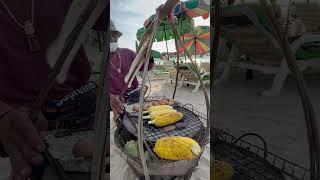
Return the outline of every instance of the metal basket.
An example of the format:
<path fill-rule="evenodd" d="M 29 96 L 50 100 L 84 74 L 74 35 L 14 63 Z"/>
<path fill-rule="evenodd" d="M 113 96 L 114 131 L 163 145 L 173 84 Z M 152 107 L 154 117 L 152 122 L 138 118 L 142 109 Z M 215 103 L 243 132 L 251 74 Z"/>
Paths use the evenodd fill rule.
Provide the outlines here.
<path fill-rule="evenodd" d="M 161 159 L 155 160 L 151 162 L 147 162 L 148 169 L 150 176 L 175 176 L 184 177 L 186 180 L 190 177 L 194 169 L 198 164 L 200 157 L 192 160 L 185 161 L 187 160 L 177 161 L 170 161 Z M 115 133 L 115 142 L 117 146 L 121 151 L 123 157 L 127 159 L 128 164 L 132 167 L 138 176 L 144 176 L 142 164 L 140 159 L 132 156 L 125 151 L 124 147 L 127 141 L 132 140 L 137 140 L 135 133 L 130 132 L 122 123 L 117 129 Z M 188 114 L 195 118 L 202 124 L 201 128 L 198 128 L 198 132 L 189 134 L 195 135 L 191 137 L 197 141 L 198 141 L 204 138 L 205 134 L 205 122 L 206 120 L 204 115 L 193 109 L 192 105 L 188 104 L 187 105 L 183 105 L 179 103 L 176 103 L 175 107 L 179 108 L 180 107 L 183 112 Z M 147 141 L 150 148 L 154 148 L 155 140 L 160 136 L 152 136 L 151 141 Z M 182 135 L 182 136 L 187 134 L 181 134 L 177 131 L 172 134 L 166 134 L 160 131 L 156 134 L 160 134 L 164 136 Z M 156 97 L 151 97 L 146 101 L 150 101 L 165 98 L 161 96 Z"/>
<path fill-rule="evenodd" d="M 267 145 L 265 141 L 262 137 L 257 134 L 252 133 L 248 133 L 236 138 L 230 134 L 222 130 L 215 130 L 213 142 L 213 151 L 215 159 L 224 161 L 229 163 L 233 166 L 235 170 L 235 174 L 233 178 L 235 180 L 285 180 L 287 176 L 293 179 L 298 180 L 302 180 L 307 179 L 310 175 L 310 171 L 303 167 L 291 162 L 272 153 L 268 152 Z M 248 142 L 243 140 L 243 138 L 249 136 L 254 136 L 260 139 L 264 143 L 264 148 L 259 147 Z"/>
<path fill-rule="evenodd" d="M 147 162 L 148 169 L 149 175 L 154 176 L 180 176 L 187 177 L 191 176 L 191 174 L 193 170 L 197 165 L 200 157 L 199 158 L 187 161 L 171 161 L 161 160 L 158 162 L 154 161 L 150 162 Z M 118 128 L 115 133 L 115 142 L 117 146 L 121 151 L 122 152 L 121 157 L 126 158 L 128 163 L 136 173 L 139 176 L 144 176 L 143 169 L 140 158 L 136 158 L 127 153 L 125 149 L 124 148 L 126 142 L 123 137 L 122 132 L 123 128 Z M 128 136 L 125 137 L 128 138 Z M 130 137 L 133 138 L 133 136 Z"/>

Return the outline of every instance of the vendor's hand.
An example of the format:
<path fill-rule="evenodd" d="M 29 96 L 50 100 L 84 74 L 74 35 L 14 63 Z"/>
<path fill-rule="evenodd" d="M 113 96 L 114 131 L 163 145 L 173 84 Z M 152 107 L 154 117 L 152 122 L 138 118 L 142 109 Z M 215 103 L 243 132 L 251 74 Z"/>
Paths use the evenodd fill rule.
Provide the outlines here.
<path fill-rule="evenodd" d="M 121 96 L 114 95 L 110 95 L 110 105 L 113 112 L 115 118 L 117 119 L 119 116 L 119 115 L 123 113 L 124 106 L 123 104 L 125 101 L 123 97 Z"/>
<path fill-rule="evenodd" d="M 43 162 L 43 158 L 41 154 L 45 147 L 37 131 L 29 117 L 27 113 L 16 111 L 9 111 L 4 117 L 0 119 L 0 142 L 1 142 L 5 152 L 9 155 L 11 161 L 12 171 L 12 177 L 14 180 L 18 179 L 25 180 L 30 176 L 32 170 L 31 167 L 33 165 L 39 165 Z"/>

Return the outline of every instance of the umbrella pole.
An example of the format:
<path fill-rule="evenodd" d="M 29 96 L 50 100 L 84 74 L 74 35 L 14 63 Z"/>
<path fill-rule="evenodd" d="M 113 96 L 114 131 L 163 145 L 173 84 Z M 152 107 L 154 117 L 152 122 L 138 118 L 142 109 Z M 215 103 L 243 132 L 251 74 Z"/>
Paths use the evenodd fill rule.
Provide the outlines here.
<path fill-rule="evenodd" d="M 186 63 L 187 59 L 186 52 L 185 54 L 184 52 L 185 61 Z M 185 43 L 184 36 L 183 37 L 183 43 Z"/>
<path fill-rule="evenodd" d="M 172 99 L 176 98 L 175 97 L 177 87 L 179 74 L 179 62 L 180 58 L 178 50 L 178 44 L 176 35 L 174 33 L 175 47 L 176 45 L 177 57 L 177 71 L 175 83 L 174 93 L 173 94 Z"/>
<path fill-rule="evenodd" d="M 168 60 L 169 60 L 168 46 L 167 42 L 166 31 L 166 30 L 165 25 L 163 29 L 164 33 L 166 45 L 166 48 Z"/>
<path fill-rule="evenodd" d="M 196 42 L 196 38 L 194 38 L 195 50 L 195 60 L 197 63 L 196 57 L 196 53 L 197 48 L 196 44 L 197 46 Z"/>
<path fill-rule="evenodd" d="M 187 58 L 185 53 L 184 52 L 185 61 L 186 63 Z M 183 43 L 185 43 L 185 40 L 183 35 L 182 38 Z M 182 30 L 182 20 L 179 22 L 181 22 L 180 25 Z M 181 12 L 181 17 L 182 15 L 182 10 Z M 177 43 L 177 45 L 178 45 L 178 44 Z"/>

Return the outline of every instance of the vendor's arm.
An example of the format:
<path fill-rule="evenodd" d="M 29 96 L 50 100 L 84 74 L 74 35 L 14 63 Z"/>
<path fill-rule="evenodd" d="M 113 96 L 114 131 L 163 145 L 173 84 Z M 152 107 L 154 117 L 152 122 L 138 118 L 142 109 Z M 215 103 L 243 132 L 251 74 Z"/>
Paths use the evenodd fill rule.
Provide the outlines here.
<path fill-rule="evenodd" d="M 110 92 L 110 105 L 111 109 L 113 112 L 115 118 L 118 118 L 121 113 L 122 115 L 124 107 L 123 102 L 124 104 L 124 99 L 121 95 L 111 94 Z"/>
<path fill-rule="evenodd" d="M 2 156 L 9 154 L 12 165 L 12 174 L 16 180 L 18 175 L 22 179 L 26 179 L 30 176 L 31 172 L 31 165 L 38 166 L 43 162 L 43 158 L 41 154 L 44 150 L 45 146 L 41 140 L 40 136 L 37 131 L 27 113 L 18 111 L 1 101 L 0 102 L 0 144 L 1 150 L 6 151 L 1 153 L 0 154 Z"/>

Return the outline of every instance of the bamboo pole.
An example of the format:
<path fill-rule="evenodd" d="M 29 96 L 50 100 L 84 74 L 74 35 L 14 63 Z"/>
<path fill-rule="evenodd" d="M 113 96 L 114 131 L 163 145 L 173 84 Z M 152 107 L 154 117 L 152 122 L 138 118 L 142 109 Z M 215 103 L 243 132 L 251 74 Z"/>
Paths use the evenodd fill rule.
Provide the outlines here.
<path fill-rule="evenodd" d="M 144 93 L 145 87 L 145 79 L 146 79 L 149 62 L 153 40 L 155 36 L 159 22 L 159 10 L 156 15 L 156 18 L 154 22 L 152 31 L 151 36 L 146 54 L 143 73 L 142 76 L 142 82 L 140 91 L 139 104 L 139 109 L 138 128 L 138 141 L 140 158 L 142 163 L 144 173 L 146 180 L 150 180 L 150 179 L 147 166 L 146 159 L 144 155 L 143 144 L 144 137 L 143 118 L 143 105 L 144 97 L 142 94 Z"/>
<path fill-rule="evenodd" d="M 176 98 L 175 97 L 176 92 L 177 88 L 178 81 L 179 75 L 179 63 L 180 59 L 178 47 L 178 42 L 177 38 L 178 38 L 175 33 L 173 34 L 174 36 L 175 43 L 177 55 L 177 71 L 175 85 L 173 94 L 172 99 Z"/>
<path fill-rule="evenodd" d="M 180 0 L 167 0 L 165 4 L 159 7 L 161 13 L 159 17 L 160 21 L 167 17 L 169 13 L 179 1 Z M 143 48 L 149 41 L 152 31 L 153 27 L 154 27 L 154 23 L 152 23 L 146 30 L 142 36 L 140 42 L 137 52 L 139 54 L 142 49 L 143 51 Z M 143 60 L 139 59 L 139 61 L 133 65 L 134 67 L 132 71 L 130 68 L 130 70 L 126 76 L 127 77 L 128 75 L 128 81 L 126 81 L 126 87 L 130 83 L 135 76 L 138 70 L 138 68 L 142 63 Z"/>
<path fill-rule="evenodd" d="M 167 18 L 168 14 L 171 12 L 174 7 L 180 0 L 167 0 L 166 2 L 161 8 L 160 20 L 162 20 L 166 18 Z M 142 42 L 147 41 L 148 41 L 147 39 L 151 34 L 152 28 L 148 28 L 145 32 L 145 33 L 142 37 L 140 41 L 140 46 L 139 44 L 138 51 L 139 51 L 142 44 L 145 44 Z"/>
<path fill-rule="evenodd" d="M 298 90 L 303 106 L 307 131 L 309 147 L 310 158 L 311 180 L 319 180 L 320 166 L 319 168 L 320 159 L 319 152 L 320 154 L 319 137 L 319 123 L 316 118 L 313 106 L 309 95 L 307 91 L 307 87 L 302 74 L 296 62 L 295 55 L 289 45 L 288 40 L 286 35 L 282 35 L 284 33 L 279 24 L 279 23 L 274 15 L 273 11 L 268 5 L 267 0 L 260 0 L 261 3 L 271 21 L 273 30 L 277 33 L 277 38 L 282 48 L 287 64 L 293 75 L 297 81 Z"/>
<path fill-rule="evenodd" d="M 109 62 L 112 56 L 108 47 L 107 42 L 109 42 L 110 32 L 109 25 L 107 28 L 107 36 L 106 36 L 108 40 L 106 40 L 101 44 L 105 44 L 104 49 L 102 52 L 102 59 L 100 65 L 100 69 L 99 84 L 97 92 L 95 118 L 95 122 L 94 126 L 95 132 L 95 146 L 93 154 L 91 172 L 91 180 L 104 180 L 105 176 L 105 163 L 107 148 L 109 129 L 107 123 L 107 121 L 109 125 L 110 117 L 109 105 L 110 100 L 109 89 Z"/>
<path fill-rule="evenodd" d="M 288 29 L 290 20 L 291 8 L 292 2 L 293 1 L 289 0 L 287 11 L 286 23 L 285 30 L 285 34 L 287 37 L 288 33 Z"/>
<path fill-rule="evenodd" d="M 221 23 L 220 4 L 220 0 L 216 0 L 214 6 L 214 16 L 211 16 L 211 24 L 214 24 L 214 28 L 211 28 L 211 34 L 213 34 L 214 35 L 210 37 L 210 42 L 213 43 L 212 50 L 211 48 L 210 63 L 210 71 L 214 73 L 210 73 L 210 99 L 211 102 L 214 102 L 214 84 L 215 80 L 214 78 L 216 71 L 217 58 L 218 54 L 220 40 L 221 28 Z M 212 126 L 212 130 L 210 131 L 214 131 L 214 127 L 213 129 L 214 123 L 214 110 L 212 104 L 210 107 L 210 112 L 209 114 Z"/>

